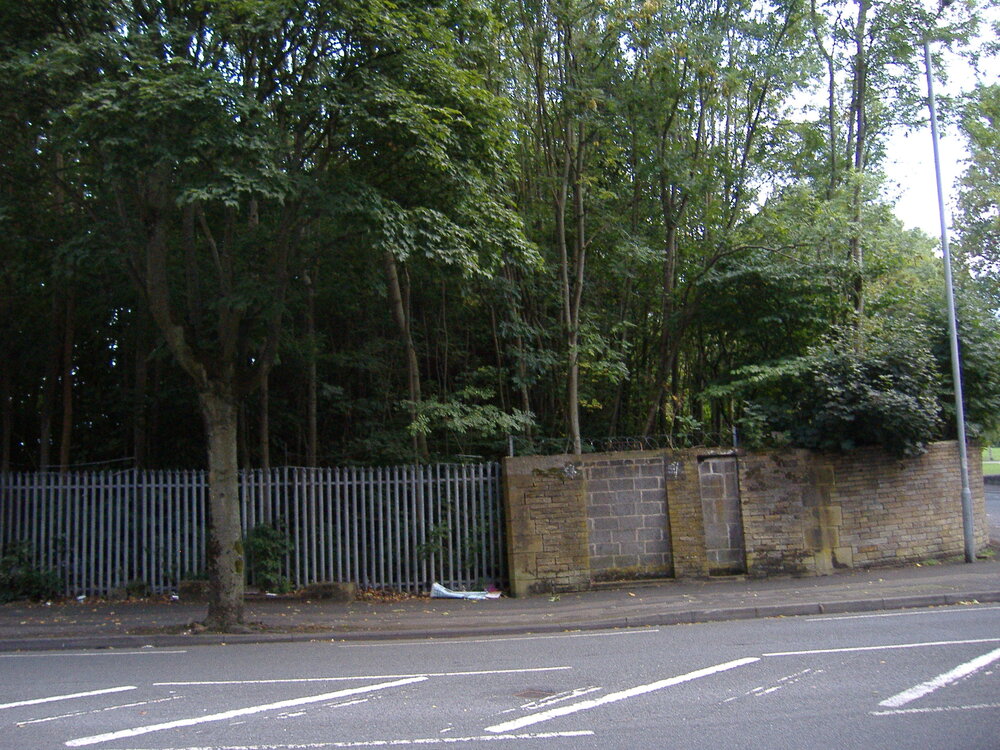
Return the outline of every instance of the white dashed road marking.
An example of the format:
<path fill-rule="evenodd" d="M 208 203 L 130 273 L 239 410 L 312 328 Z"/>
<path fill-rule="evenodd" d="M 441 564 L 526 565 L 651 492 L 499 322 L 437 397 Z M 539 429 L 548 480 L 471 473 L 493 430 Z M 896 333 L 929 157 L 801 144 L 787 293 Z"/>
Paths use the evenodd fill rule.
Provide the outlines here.
<path fill-rule="evenodd" d="M 69 718 L 102 713 L 122 709 L 140 707 L 177 700 L 179 700 L 181 696 L 173 696 L 165 698 L 104 707 L 87 711 L 80 711 L 18 722 L 16 726 L 21 727 L 38 724 Z"/>
<path fill-rule="evenodd" d="M 542 740 L 593 736 L 595 732 L 588 730 L 576 730 L 557 732 L 514 734 L 501 734 L 459 737 L 437 737 L 406 739 L 351 741 L 336 741 L 316 743 L 290 744 L 269 744 L 214 746 L 208 749 L 204 746 L 163 748 L 157 750 L 317 750 L 343 748 L 358 748 L 437 745 L 486 742 L 494 742 L 510 740 Z M 143 750 L 134 747 L 130 750 Z"/>
<path fill-rule="evenodd" d="M 858 615 L 837 615 L 825 617 L 816 617 L 806 618 L 806 622 L 820 622 L 861 619 L 875 619 L 901 617 L 910 617 L 934 615 L 951 615 L 971 613 L 975 614 L 987 610 L 1000 610 L 1000 606 L 981 606 L 977 607 L 965 607 L 949 609 L 909 611 Z"/>
<path fill-rule="evenodd" d="M 923 708 L 912 708 L 870 712 L 870 715 L 880 717 L 918 714 L 941 713 L 945 713 L 988 709 L 991 710 L 1000 709 L 1000 703 L 990 703 L 986 704 L 978 704 L 959 706 L 931 707 Z"/>

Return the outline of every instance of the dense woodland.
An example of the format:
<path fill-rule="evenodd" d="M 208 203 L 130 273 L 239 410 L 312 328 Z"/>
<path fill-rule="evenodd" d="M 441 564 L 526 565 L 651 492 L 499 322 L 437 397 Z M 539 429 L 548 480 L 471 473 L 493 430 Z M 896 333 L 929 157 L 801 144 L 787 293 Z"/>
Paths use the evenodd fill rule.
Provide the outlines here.
<path fill-rule="evenodd" d="M 0 309 L 2 470 L 207 466 L 206 435 L 243 467 L 391 463 L 504 454 L 511 434 L 517 450 L 554 452 L 651 442 L 787 443 L 831 449 L 876 442 L 904 454 L 954 430 L 939 242 L 899 224 L 882 170 L 886 138 L 897 127 L 927 128 L 922 37 L 973 62 L 989 59 L 991 3 L 956 3 L 939 14 L 923 3 L 832 0 L 431 0 L 4 0 L 0 5 Z M 995 66 L 971 96 L 942 102 L 948 129 L 966 135 L 971 153 L 954 209 L 957 290 L 971 434 L 995 434 L 1000 418 L 1000 214 L 1000 91 Z"/>

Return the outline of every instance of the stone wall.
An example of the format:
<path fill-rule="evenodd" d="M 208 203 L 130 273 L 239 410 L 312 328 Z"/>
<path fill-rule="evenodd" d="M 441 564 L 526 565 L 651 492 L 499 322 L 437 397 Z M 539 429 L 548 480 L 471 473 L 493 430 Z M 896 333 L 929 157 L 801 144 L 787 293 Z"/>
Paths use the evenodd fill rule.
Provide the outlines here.
<path fill-rule="evenodd" d="M 792 450 L 764 453 L 741 453 L 737 458 L 738 476 L 730 471 L 732 452 L 704 450 L 636 452 L 504 459 L 504 469 L 511 586 L 515 595 L 582 589 L 601 579 L 656 576 L 699 577 L 745 569 L 751 576 L 824 574 L 842 568 L 888 565 L 961 554 L 964 549 L 956 443 L 938 443 L 917 459 L 896 459 L 876 450 L 860 450 L 845 456 Z M 971 466 L 977 547 L 989 542 L 980 465 Z M 737 506 L 724 501 L 735 483 L 740 494 Z"/>
<path fill-rule="evenodd" d="M 673 575 L 673 571 L 665 489 L 665 466 L 663 456 L 654 454 L 605 454 L 594 457 L 584 456 L 579 462 L 585 481 L 590 567 L 594 580 L 605 580 Z"/>
<path fill-rule="evenodd" d="M 511 585 L 515 595 L 572 590 L 587 586 L 594 580 L 659 577 L 674 575 L 665 488 L 669 468 L 659 453 L 627 453 L 578 456 L 531 457 L 505 460 L 504 473 Z"/>
<path fill-rule="evenodd" d="M 736 456 L 710 456 L 699 459 L 698 467 L 707 559 L 710 574 L 715 575 L 742 573 L 746 571 L 745 550 L 738 471 L 738 460 Z"/>
<path fill-rule="evenodd" d="M 504 463 L 504 486 L 508 549 L 508 565 L 512 592 L 515 596 L 587 588 L 591 582 L 586 505 L 583 474 L 579 470 L 579 461 L 569 456 L 507 458 Z"/>
<path fill-rule="evenodd" d="M 805 451 L 745 455 L 740 458 L 741 499 L 749 573 L 763 576 L 777 573 L 824 574 L 836 569 L 898 564 L 964 553 L 964 546 L 957 444 L 949 442 L 930 445 L 926 454 L 915 459 L 898 459 L 875 449 L 858 450 L 848 455 L 816 454 Z M 980 465 L 970 466 L 977 548 L 989 542 Z"/>

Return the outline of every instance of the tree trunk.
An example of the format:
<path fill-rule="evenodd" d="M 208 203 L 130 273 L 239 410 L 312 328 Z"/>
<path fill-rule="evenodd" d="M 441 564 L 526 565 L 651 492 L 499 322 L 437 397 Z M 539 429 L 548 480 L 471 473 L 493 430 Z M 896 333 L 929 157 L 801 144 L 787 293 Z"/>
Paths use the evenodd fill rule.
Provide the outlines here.
<path fill-rule="evenodd" d="M 855 31 L 855 55 L 853 63 L 853 86 L 851 104 L 851 138 L 854 178 L 852 194 L 852 211 L 853 229 L 850 241 L 850 255 L 853 267 L 853 275 L 851 292 L 854 311 L 854 324 L 856 332 L 855 346 L 858 351 L 862 348 L 862 320 L 864 316 L 864 282 L 863 278 L 864 252 L 861 240 L 862 196 L 862 177 L 866 170 L 868 125 L 867 118 L 868 74 L 868 51 L 866 47 L 867 15 L 870 8 L 870 0 L 860 0 Z"/>
<path fill-rule="evenodd" d="M 13 418 L 11 376 L 11 370 L 9 366 L 0 367 L 0 409 L 2 413 L 0 420 L 2 424 L 2 446 L 0 446 L 0 472 L 5 473 L 10 472 L 13 425 Z M 6 357 L 4 361 L 7 365 L 11 365 L 11 359 Z"/>
<path fill-rule="evenodd" d="M 132 442 L 135 468 L 145 468 L 148 461 L 148 421 L 147 397 L 149 378 L 149 370 L 148 363 L 149 355 L 148 330 L 145 317 L 140 314 L 140 320 L 136 321 L 136 337 L 134 345 L 134 377 L 132 401 Z"/>
<path fill-rule="evenodd" d="M 259 440 L 260 466 L 266 473 L 270 468 L 270 439 L 269 416 L 269 374 L 265 374 L 261 380 L 260 393 L 259 428 Z"/>
<path fill-rule="evenodd" d="M 50 338 L 49 357 L 45 378 L 42 385 L 39 436 L 39 467 L 41 471 L 47 471 L 51 468 L 52 428 L 55 413 L 56 385 L 59 375 L 61 346 L 58 340 L 58 333 L 61 321 L 60 310 L 60 299 L 59 295 L 54 295 L 52 302 L 52 317 L 50 323 Z"/>
<path fill-rule="evenodd" d="M 209 508 L 210 516 L 208 550 L 210 598 L 205 624 L 211 629 L 226 632 L 243 630 L 244 557 L 240 515 L 237 458 L 237 406 L 235 396 L 221 389 L 204 391 L 198 395 L 208 440 L 209 492 Z"/>
<path fill-rule="evenodd" d="M 668 394 L 672 397 L 675 392 L 673 387 L 668 385 L 679 348 L 680 338 L 680 331 L 675 330 L 675 294 L 677 274 L 677 235 L 676 204 L 670 188 L 661 178 L 661 209 L 666 230 L 664 241 L 664 250 L 662 280 L 662 298 L 661 302 L 662 316 L 658 356 L 658 370 L 659 380 L 654 397 L 650 403 L 643 431 L 644 436 L 651 435 L 656 424 L 656 419 Z"/>
<path fill-rule="evenodd" d="M 318 378 L 317 367 L 318 349 L 316 337 L 315 317 L 316 279 L 317 272 L 314 265 L 313 270 L 305 272 L 304 279 L 307 289 L 307 354 L 308 358 L 307 369 L 307 456 L 306 460 L 307 466 L 313 467 L 317 465 L 318 424 L 318 389 L 317 382 Z"/>
<path fill-rule="evenodd" d="M 393 316 L 400 334 L 405 350 L 407 369 L 407 376 L 411 423 L 415 422 L 417 414 L 417 406 L 422 401 L 419 365 L 416 351 L 413 341 L 409 319 L 404 301 L 395 258 L 389 250 L 383 254 L 383 260 Z M 426 436 L 421 433 L 413 436 L 413 444 L 416 457 L 420 460 L 426 459 L 428 455 Z"/>
<path fill-rule="evenodd" d="M 62 355 L 62 412 L 59 463 L 61 472 L 67 472 L 70 463 L 72 438 L 73 414 L 73 358 L 76 316 L 76 290 L 70 289 L 66 300 L 64 333 Z"/>

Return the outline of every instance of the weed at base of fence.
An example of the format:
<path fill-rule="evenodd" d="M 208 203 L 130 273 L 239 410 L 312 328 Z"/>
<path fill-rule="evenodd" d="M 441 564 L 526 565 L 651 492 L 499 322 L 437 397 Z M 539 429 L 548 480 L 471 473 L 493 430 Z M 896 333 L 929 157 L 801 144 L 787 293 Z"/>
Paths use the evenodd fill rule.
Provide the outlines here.
<path fill-rule="evenodd" d="M 293 550 L 293 546 L 286 533 L 282 528 L 260 523 L 248 532 L 245 543 L 248 579 L 260 589 L 274 593 L 288 593 L 291 589 L 290 581 L 283 573 L 284 558 Z"/>
<path fill-rule="evenodd" d="M 31 545 L 26 542 L 14 542 L 0 552 L 0 603 L 26 599 L 37 600 L 59 598 L 63 586 L 61 578 L 56 570 L 40 568 L 34 565 Z"/>

